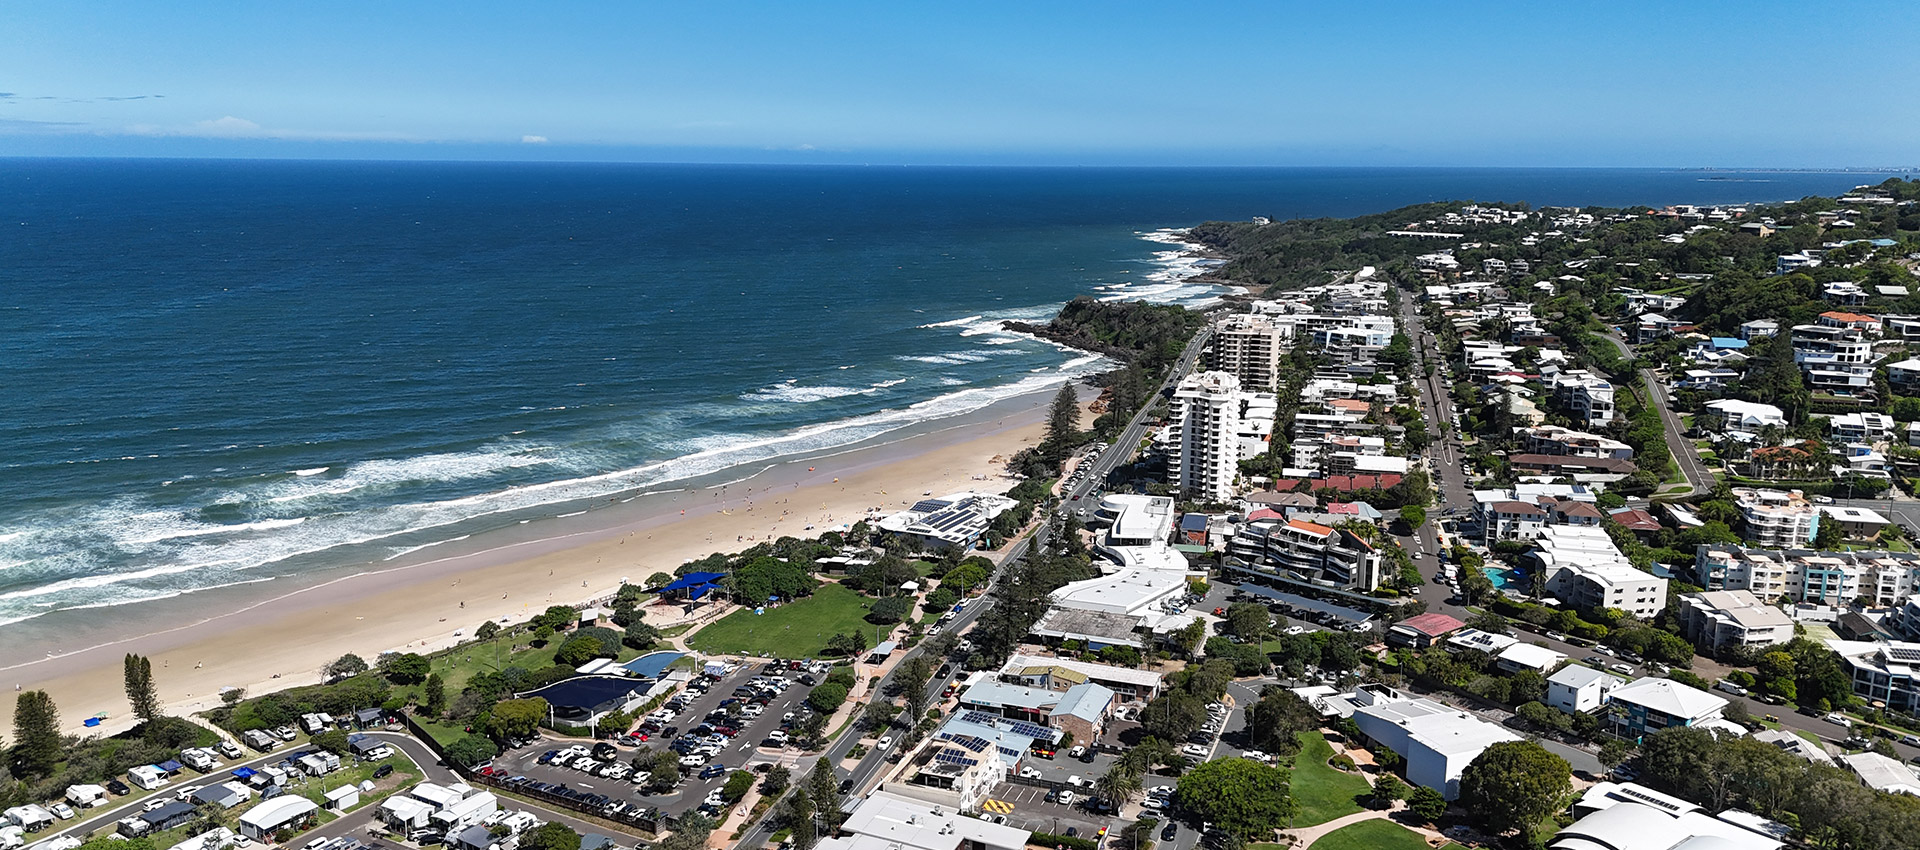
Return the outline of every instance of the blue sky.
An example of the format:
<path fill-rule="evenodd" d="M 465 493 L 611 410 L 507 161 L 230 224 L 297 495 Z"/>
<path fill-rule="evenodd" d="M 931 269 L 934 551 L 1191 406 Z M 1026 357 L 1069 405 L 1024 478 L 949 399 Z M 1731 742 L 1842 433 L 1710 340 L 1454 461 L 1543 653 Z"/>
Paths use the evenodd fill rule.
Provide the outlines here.
<path fill-rule="evenodd" d="M 1493 3 L 775 2 L 474 3 L 257 3 L 7 2 L 0 6 L 0 155 L 248 156 L 972 164 L 1874 166 L 1920 162 L 1919 4 L 1886 2 Z"/>

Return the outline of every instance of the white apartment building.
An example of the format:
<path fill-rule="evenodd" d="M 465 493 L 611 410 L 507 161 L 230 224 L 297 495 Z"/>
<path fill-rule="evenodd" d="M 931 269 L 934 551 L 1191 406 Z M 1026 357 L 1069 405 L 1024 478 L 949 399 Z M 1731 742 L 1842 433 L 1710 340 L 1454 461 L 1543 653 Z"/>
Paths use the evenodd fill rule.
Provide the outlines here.
<path fill-rule="evenodd" d="M 1748 542 L 1767 547 L 1786 548 L 1810 544 L 1815 536 L 1819 520 L 1819 511 L 1799 490 L 1787 491 L 1751 488 L 1732 488 L 1736 504 L 1745 522 L 1745 538 Z"/>
<path fill-rule="evenodd" d="M 1848 670 L 1854 694 L 1870 702 L 1883 703 L 1891 710 L 1910 712 L 1920 710 L 1920 643 L 1828 640 L 1827 645 L 1840 655 L 1844 667 Z"/>
<path fill-rule="evenodd" d="M 1889 439 L 1897 426 L 1894 420 L 1886 414 L 1874 412 L 1854 412 L 1829 417 L 1827 424 L 1828 434 L 1831 439 L 1846 442 L 1881 442 Z"/>
<path fill-rule="evenodd" d="M 1599 435 L 1550 425 L 1516 429 L 1522 438 L 1524 452 L 1551 455 L 1632 460 L 1634 455 L 1633 449 L 1623 442 Z"/>
<path fill-rule="evenodd" d="M 1235 314 L 1216 322 L 1206 353 L 1206 369 L 1233 374 L 1243 387 L 1269 390 L 1278 389 L 1279 363 L 1292 334 L 1293 324 L 1276 323 L 1270 316 L 1251 314 Z"/>
<path fill-rule="evenodd" d="M 1696 548 L 1696 578 L 1708 589 L 1749 591 L 1761 600 L 1775 600 L 1783 596 L 1793 601 L 1841 605 L 1860 599 L 1875 607 L 1898 606 L 1912 597 L 1920 582 L 1920 554 L 1880 551 L 1822 552 L 1809 549 L 1784 550 L 1721 545 L 1704 545 Z"/>
<path fill-rule="evenodd" d="M 1600 670 L 1575 664 L 1565 667 L 1548 678 L 1546 704 L 1568 714 L 1592 712 L 1602 707 L 1612 690 L 1626 684 L 1626 680 Z"/>
<path fill-rule="evenodd" d="M 1723 430 L 1730 433 L 1752 435 L 1769 425 L 1783 429 L 1787 426 L 1783 411 L 1777 406 L 1734 399 L 1719 399 L 1706 402 L 1704 406 L 1721 420 Z"/>
<path fill-rule="evenodd" d="M 1555 376 L 1552 383 L 1552 389 L 1557 400 L 1568 407 L 1578 419 L 1590 427 L 1607 425 L 1613 421 L 1615 414 L 1614 387 L 1610 382 L 1585 370 L 1572 370 Z"/>
<path fill-rule="evenodd" d="M 1697 645 L 1712 648 L 1769 646 L 1786 643 L 1793 638 L 1794 621 L 1785 612 L 1770 605 L 1748 590 L 1721 590 L 1686 594 L 1680 596 L 1680 623 L 1682 634 Z"/>
<path fill-rule="evenodd" d="M 1603 528 L 1577 525 L 1548 525 L 1536 542 L 1538 548 L 1533 554 L 1547 578 L 1547 592 L 1566 603 L 1581 608 L 1618 608 L 1637 618 L 1651 619 L 1665 607 L 1668 581 L 1636 568 L 1621 554 Z"/>
<path fill-rule="evenodd" d="M 1190 375 L 1178 385 L 1170 406 L 1171 431 L 1168 464 L 1168 481 L 1190 497 L 1207 501 L 1226 501 L 1233 496 L 1233 485 L 1238 473 L 1239 443 L 1240 382 L 1227 372 L 1210 371 Z"/>

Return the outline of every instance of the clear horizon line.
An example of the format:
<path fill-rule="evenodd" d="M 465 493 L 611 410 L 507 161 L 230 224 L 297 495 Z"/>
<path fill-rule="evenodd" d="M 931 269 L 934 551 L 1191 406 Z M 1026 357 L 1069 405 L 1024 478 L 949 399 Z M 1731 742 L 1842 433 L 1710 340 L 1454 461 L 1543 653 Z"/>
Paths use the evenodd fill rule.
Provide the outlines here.
<path fill-rule="evenodd" d="M 172 153 L 0 153 L 0 160 L 29 161 L 36 160 L 109 161 L 152 160 L 212 162 L 274 162 L 402 164 L 486 164 L 694 166 L 862 168 L 969 168 L 1231 170 L 1284 169 L 1473 170 L 1643 170 L 1748 173 L 1844 173 L 1893 174 L 1920 171 L 1920 165 L 1685 165 L 1663 164 L 1624 165 L 1378 164 L 1352 163 L 1196 163 L 1034 162 L 920 161 L 826 162 L 673 158 L 651 159 L 597 159 L 498 157 L 400 158 L 376 156 L 327 156 L 219 155 Z"/>

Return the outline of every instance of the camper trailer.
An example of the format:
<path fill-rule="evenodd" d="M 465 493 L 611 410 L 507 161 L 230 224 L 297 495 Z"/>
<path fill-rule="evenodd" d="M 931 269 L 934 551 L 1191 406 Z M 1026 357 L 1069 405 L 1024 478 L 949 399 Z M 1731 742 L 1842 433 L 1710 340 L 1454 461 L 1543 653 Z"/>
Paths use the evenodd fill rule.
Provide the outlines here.
<path fill-rule="evenodd" d="M 203 773 L 210 772 L 219 766 L 219 760 L 210 749 L 202 748 L 190 748 L 181 751 L 179 760 L 188 766 Z"/>

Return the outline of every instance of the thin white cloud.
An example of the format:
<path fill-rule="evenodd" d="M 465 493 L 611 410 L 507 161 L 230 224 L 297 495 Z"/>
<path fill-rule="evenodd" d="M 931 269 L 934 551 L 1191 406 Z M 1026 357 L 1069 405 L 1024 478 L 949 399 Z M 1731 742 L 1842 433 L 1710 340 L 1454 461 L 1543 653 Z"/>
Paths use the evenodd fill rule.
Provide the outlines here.
<path fill-rule="evenodd" d="M 229 115 L 214 119 L 204 120 L 177 126 L 145 124 L 132 125 L 125 130 L 131 135 L 229 139 L 257 139 L 311 141 L 421 141 L 417 137 L 385 131 L 322 131 L 265 127 L 252 120 Z"/>
<path fill-rule="evenodd" d="M 536 145 L 549 143 L 549 139 L 541 135 L 523 135 L 520 140 L 524 144 L 531 144 Z"/>

